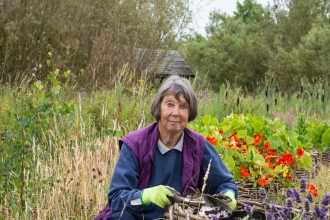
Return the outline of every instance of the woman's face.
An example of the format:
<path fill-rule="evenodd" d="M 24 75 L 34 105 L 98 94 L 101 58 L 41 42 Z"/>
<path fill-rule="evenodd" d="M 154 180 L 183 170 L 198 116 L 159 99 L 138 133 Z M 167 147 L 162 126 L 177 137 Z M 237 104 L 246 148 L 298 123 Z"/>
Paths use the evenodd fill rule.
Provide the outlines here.
<path fill-rule="evenodd" d="M 185 99 L 183 95 L 179 96 L 180 101 L 177 100 L 174 95 L 170 94 L 165 96 L 164 97 L 160 106 L 160 115 L 161 115 L 159 123 L 159 128 L 161 132 L 166 132 L 174 134 L 179 133 L 185 128 L 188 122 L 189 114 L 189 105 Z"/>

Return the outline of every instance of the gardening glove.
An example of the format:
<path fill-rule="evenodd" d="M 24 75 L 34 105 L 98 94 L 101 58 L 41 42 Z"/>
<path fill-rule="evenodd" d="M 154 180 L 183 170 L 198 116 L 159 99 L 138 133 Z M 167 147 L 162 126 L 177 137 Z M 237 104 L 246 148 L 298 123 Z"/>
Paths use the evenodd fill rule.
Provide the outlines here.
<path fill-rule="evenodd" d="M 231 190 L 226 190 L 224 194 L 226 196 L 230 198 L 231 200 L 231 202 L 227 203 L 228 205 L 231 209 L 232 210 L 234 210 L 236 208 L 237 202 L 235 198 L 235 193 Z"/>
<path fill-rule="evenodd" d="M 153 187 L 143 189 L 141 193 L 140 199 L 143 205 L 149 205 L 152 203 L 161 208 L 172 205 L 173 202 L 171 201 L 170 197 L 174 197 L 174 192 L 176 192 L 174 189 L 167 186 L 161 185 Z"/>

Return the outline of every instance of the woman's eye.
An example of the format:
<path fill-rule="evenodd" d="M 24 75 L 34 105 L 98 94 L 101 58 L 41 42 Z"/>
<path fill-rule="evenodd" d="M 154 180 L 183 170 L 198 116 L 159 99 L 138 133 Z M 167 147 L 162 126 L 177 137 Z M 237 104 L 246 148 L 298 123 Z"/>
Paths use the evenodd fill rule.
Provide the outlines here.
<path fill-rule="evenodd" d="M 189 108 L 185 105 L 181 106 L 182 109 L 186 109 Z"/>
<path fill-rule="evenodd" d="M 174 105 L 171 103 L 167 103 L 168 108 L 169 107 L 172 107 Z"/>

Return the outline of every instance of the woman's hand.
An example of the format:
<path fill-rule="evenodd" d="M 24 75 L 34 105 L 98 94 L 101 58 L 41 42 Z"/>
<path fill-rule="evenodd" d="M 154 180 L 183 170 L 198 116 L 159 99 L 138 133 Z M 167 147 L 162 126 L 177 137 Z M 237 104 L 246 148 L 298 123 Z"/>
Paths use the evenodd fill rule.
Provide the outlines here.
<path fill-rule="evenodd" d="M 143 204 L 145 205 L 149 205 L 152 203 L 156 205 L 161 208 L 172 205 L 172 203 L 169 197 L 173 197 L 174 196 L 173 192 L 175 192 L 175 190 L 167 186 L 161 185 L 153 187 L 149 188 L 146 188 L 142 190 L 140 199 Z"/>
<path fill-rule="evenodd" d="M 232 190 L 228 190 L 223 194 L 226 196 L 230 198 L 231 200 L 232 201 L 228 203 L 228 206 L 232 209 L 230 210 L 234 210 L 236 208 L 237 202 L 235 198 L 235 195 L 233 191 Z"/>

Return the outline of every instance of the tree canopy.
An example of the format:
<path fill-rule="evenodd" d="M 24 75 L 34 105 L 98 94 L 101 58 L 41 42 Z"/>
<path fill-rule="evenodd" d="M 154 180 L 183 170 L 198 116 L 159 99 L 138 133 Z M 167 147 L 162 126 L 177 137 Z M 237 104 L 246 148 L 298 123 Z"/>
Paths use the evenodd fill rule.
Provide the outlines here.
<path fill-rule="evenodd" d="M 266 77 L 271 77 L 275 80 L 277 88 L 286 89 L 294 89 L 299 87 L 301 79 L 305 79 L 311 82 L 318 80 L 328 80 L 330 72 L 326 67 L 330 65 L 329 41 L 330 15 L 330 0 L 324 0 L 275 0 L 265 8 L 254 0 L 244 0 L 243 4 L 237 1 L 237 9 L 232 16 L 216 11 L 210 12 L 209 23 L 206 28 L 207 36 L 191 35 L 179 49 L 183 56 L 194 71 L 198 72 L 201 76 L 207 75 L 208 82 L 212 89 L 217 90 L 221 84 L 227 82 L 253 89 L 256 83 L 264 81 Z"/>

